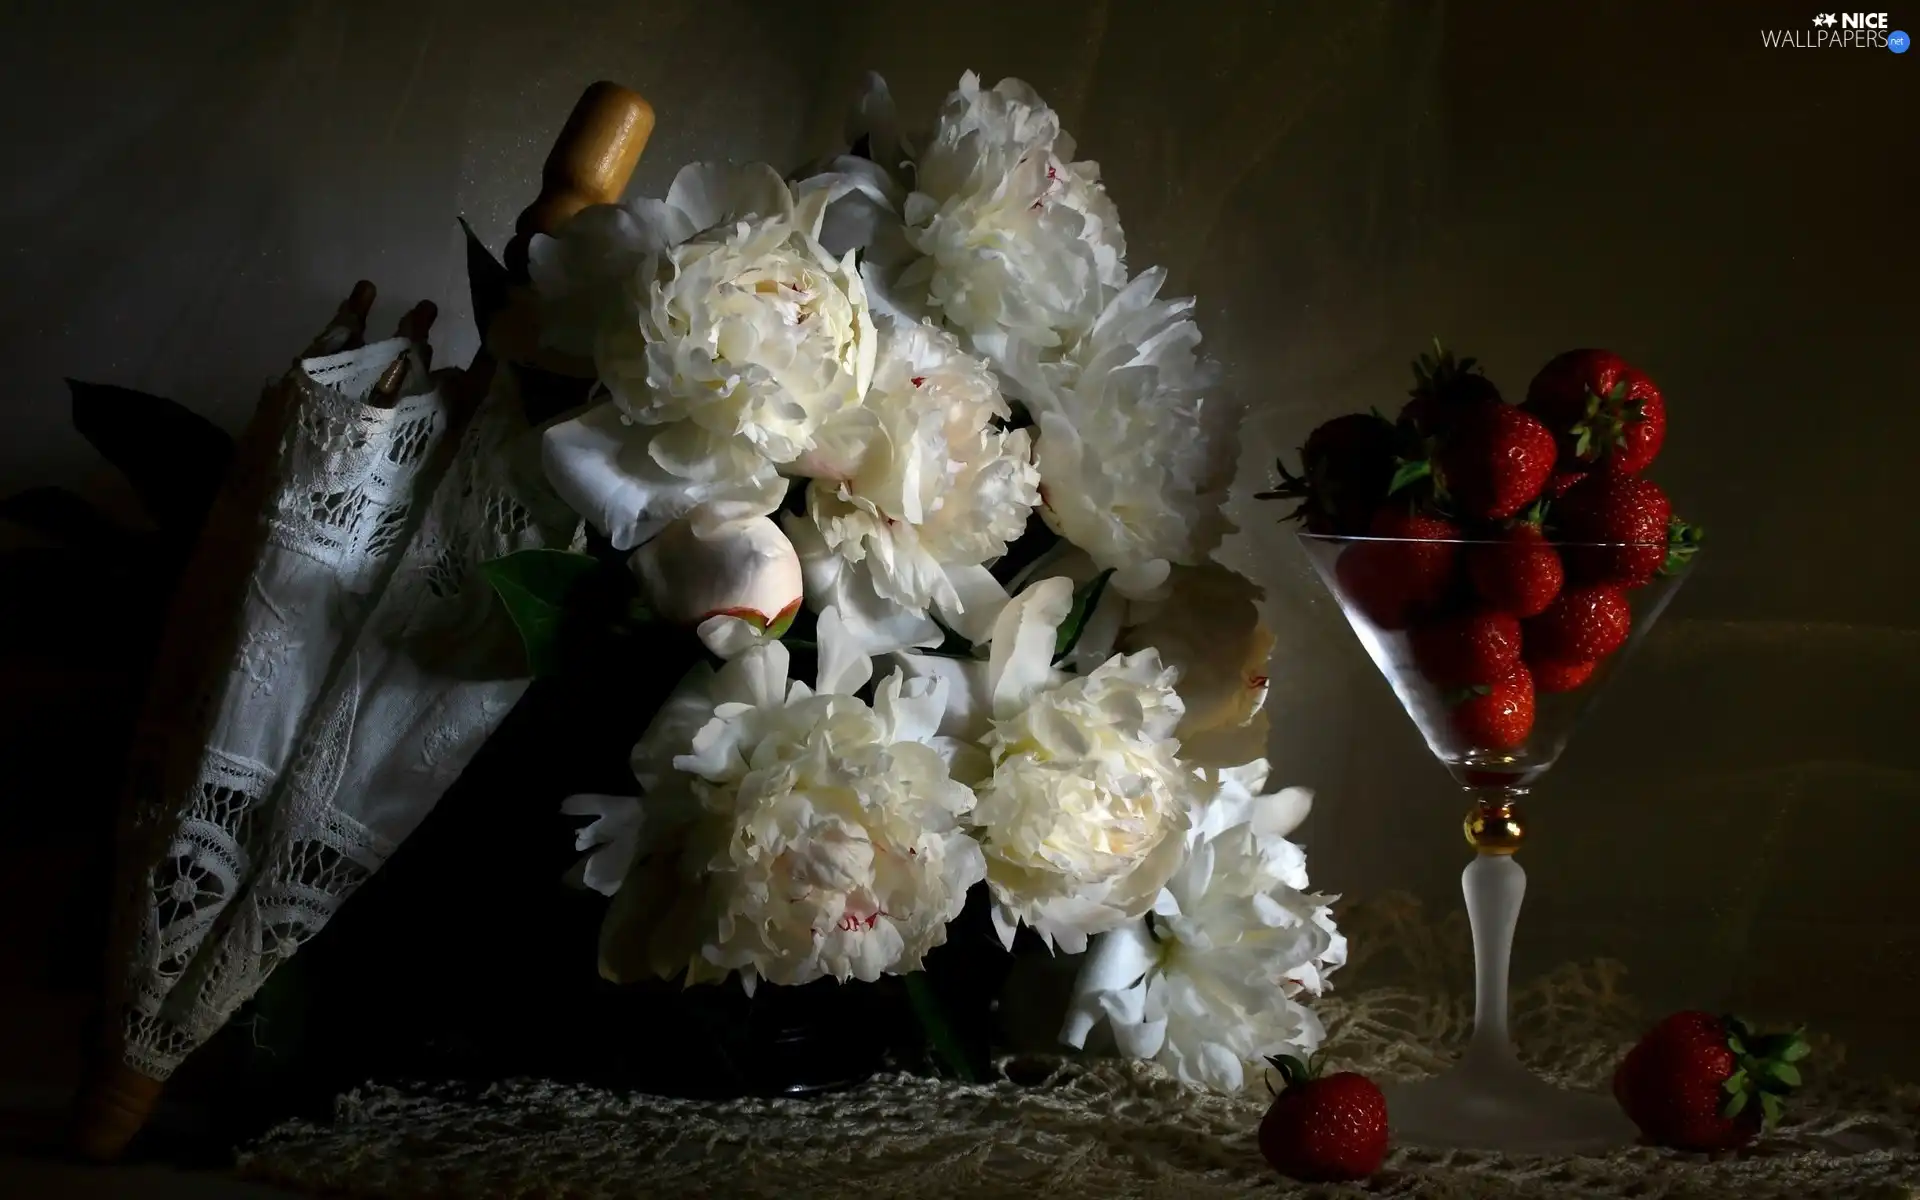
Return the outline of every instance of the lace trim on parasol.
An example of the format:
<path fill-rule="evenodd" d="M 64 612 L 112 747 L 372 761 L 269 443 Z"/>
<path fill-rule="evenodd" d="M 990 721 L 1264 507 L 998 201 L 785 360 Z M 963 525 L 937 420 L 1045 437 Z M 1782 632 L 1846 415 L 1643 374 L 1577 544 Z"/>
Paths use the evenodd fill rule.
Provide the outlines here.
<path fill-rule="evenodd" d="M 497 628 L 498 613 L 477 566 L 511 550 L 568 542 L 578 520 L 546 491 L 509 372 L 502 371 L 443 472 L 431 472 L 435 440 L 450 422 L 448 411 L 401 407 L 390 422 L 371 419 L 364 404 L 342 421 L 334 407 L 292 426 L 294 473 L 277 492 L 272 541 L 378 593 L 357 637 L 327 682 L 290 766 L 281 774 L 213 748 L 203 757 L 193 809 L 152 878 L 153 904 L 136 959 L 124 1058 L 144 1074 L 161 1079 L 232 1016 L 277 966 L 320 929 L 429 811 L 522 693 L 517 663 L 501 658 L 518 643 Z M 283 636 L 251 616 L 231 687 L 273 676 L 270 653 L 313 625 L 288 612 Z M 419 521 L 407 522 L 414 494 L 421 498 Z"/>

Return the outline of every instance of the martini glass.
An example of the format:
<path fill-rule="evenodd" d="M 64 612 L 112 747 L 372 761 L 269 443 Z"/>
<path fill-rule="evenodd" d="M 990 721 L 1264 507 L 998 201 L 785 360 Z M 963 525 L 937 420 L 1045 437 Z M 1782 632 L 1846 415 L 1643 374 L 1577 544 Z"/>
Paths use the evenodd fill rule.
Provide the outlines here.
<path fill-rule="evenodd" d="M 1691 558 L 1668 554 L 1665 545 L 1393 539 L 1300 534 L 1300 541 L 1361 642 L 1437 758 L 1468 796 L 1463 832 L 1475 855 L 1462 876 L 1475 956 L 1475 1015 L 1472 1036 L 1460 1062 L 1437 1077 L 1386 1089 L 1395 1138 L 1410 1144 L 1519 1153 L 1570 1153 L 1630 1144 L 1637 1135 L 1610 1097 L 1556 1088 L 1519 1062 L 1509 1032 L 1508 972 L 1512 943 L 1527 875 L 1514 857 L 1526 834 L 1520 803 L 1562 754 L 1575 727 L 1663 611 L 1685 576 Z M 1488 569 L 1523 555 L 1557 558 L 1569 577 L 1556 602 L 1600 609 L 1612 629 L 1630 612 L 1630 631 L 1618 647 L 1590 664 L 1571 657 L 1559 609 L 1520 623 L 1526 682 L 1507 671 L 1495 686 L 1460 678 L 1461 666 L 1434 649 L 1452 644 L 1434 635 L 1466 613 L 1500 607 L 1486 601 Z M 1598 597 L 1578 580 L 1641 575 L 1653 563 L 1663 564 L 1648 582 Z M 1532 721 L 1519 716 L 1524 691 L 1532 691 Z"/>

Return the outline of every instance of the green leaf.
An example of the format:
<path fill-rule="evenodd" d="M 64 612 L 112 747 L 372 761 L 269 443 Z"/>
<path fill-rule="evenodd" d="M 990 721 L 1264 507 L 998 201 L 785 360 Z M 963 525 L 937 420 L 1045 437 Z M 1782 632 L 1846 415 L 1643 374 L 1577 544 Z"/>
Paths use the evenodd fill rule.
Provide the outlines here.
<path fill-rule="evenodd" d="M 1018 578 L 1060 541 L 1059 535 L 1048 526 L 1042 513 L 1037 510 L 1030 514 L 1025 530 L 1008 546 L 1006 554 L 991 564 L 991 570 L 995 579 L 1005 585 Z"/>
<path fill-rule="evenodd" d="M 1077 644 L 1089 619 L 1095 611 L 1114 570 L 1110 569 L 1101 572 L 1075 590 L 1070 610 L 1056 634 L 1056 644 L 1053 662 L 1057 663 L 1067 656 Z"/>
<path fill-rule="evenodd" d="M 226 432 L 175 402 L 117 386 L 88 383 L 69 379 L 73 425 L 128 480 L 147 511 L 169 533 L 196 534 L 233 458 L 234 444 Z"/>
<path fill-rule="evenodd" d="M 511 278 L 507 270 L 478 237 L 463 216 L 459 222 L 465 238 L 465 255 L 469 290 L 476 330 L 483 345 L 494 320 L 508 305 Z"/>
<path fill-rule="evenodd" d="M 1732 1094 L 1745 1090 L 1748 1080 L 1747 1072 L 1743 1069 L 1738 1069 L 1724 1081 L 1722 1086 L 1725 1091 Z"/>
<path fill-rule="evenodd" d="M 1800 1035 L 1794 1034 L 1789 1044 L 1784 1047 L 1780 1053 L 1780 1057 L 1784 1062 L 1793 1063 L 1805 1059 L 1811 1052 L 1811 1046 Z"/>
<path fill-rule="evenodd" d="M 931 1049 L 951 1073 L 963 1082 L 976 1083 L 976 1076 L 952 1029 L 924 971 L 907 973 L 903 978 L 910 1005 Z"/>
<path fill-rule="evenodd" d="M 962 659 L 970 659 L 974 657 L 974 646 L 967 638 L 950 628 L 936 616 L 930 617 L 942 635 L 942 642 L 937 646 L 915 652 L 935 657 Z"/>
<path fill-rule="evenodd" d="M 1722 1115 L 1730 1119 L 1737 1117 L 1745 1110 L 1750 1100 L 1752 1093 L 1745 1090 L 1740 1090 L 1734 1094 L 1721 1111 Z"/>
<path fill-rule="evenodd" d="M 1743 1039 L 1738 1033 L 1731 1033 L 1727 1039 L 1727 1045 L 1730 1051 L 1737 1055 L 1746 1055 L 1748 1051 Z"/>
<path fill-rule="evenodd" d="M 1411 486 L 1418 481 L 1432 477 L 1432 463 L 1428 458 L 1418 460 L 1402 460 L 1395 471 L 1389 486 L 1389 494 L 1395 494 Z"/>
<path fill-rule="evenodd" d="M 501 599 L 522 640 L 530 671 L 536 678 L 558 674 L 563 664 L 563 642 L 567 632 L 569 611 L 585 585 L 601 567 L 592 555 L 547 549 L 528 549 L 480 564 L 481 573 Z"/>
<path fill-rule="evenodd" d="M 1787 1062 L 1775 1061 L 1768 1064 L 1766 1070 L 1770 1079 L 1790 1088 L 1799 1088 L 1802 1084 L 1802 1077 L 1798 1068 Z"/>

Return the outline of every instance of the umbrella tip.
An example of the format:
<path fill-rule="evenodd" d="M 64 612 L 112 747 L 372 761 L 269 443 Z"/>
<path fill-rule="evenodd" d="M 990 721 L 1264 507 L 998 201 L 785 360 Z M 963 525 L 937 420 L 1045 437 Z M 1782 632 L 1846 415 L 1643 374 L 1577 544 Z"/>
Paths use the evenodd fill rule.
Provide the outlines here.
<path fill-rule="evenodd" d="M 164 1084 L 122 1063 L 116 1063 L 100 1072 L 82 1094 L 74 1130 L 74 1149 L 85 1158 L 97 1162 L 111 1162 L 120 1159 L 130 1143 L 145 1125 L 155 1109 Z"/>

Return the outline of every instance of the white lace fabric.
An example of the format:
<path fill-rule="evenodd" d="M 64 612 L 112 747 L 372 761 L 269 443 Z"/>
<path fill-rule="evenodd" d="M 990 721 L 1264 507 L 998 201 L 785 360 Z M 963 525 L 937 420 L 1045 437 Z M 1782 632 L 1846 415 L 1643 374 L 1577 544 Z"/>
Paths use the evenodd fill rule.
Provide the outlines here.
<path fill-rule="evenodd" d="M 1842 1084 L 1830 1073 L 1795 1102 L 1783 1127 L 1744 1154 L 1708 1157 L 1637 1146 L 1592 1156 L 1528 1158 L 1395 1147 L 1383 1172 L 1362 1185 L 1309 1187 L 1280 1180 L 1260 1159 L 1254 1135 L 1267 1103 L 1264 1091 L 1229 1098 L 1185 1087 L 1150 1065 L 1111 1059 L 1013 1059 L 1000 1062 L 994 1080 L 974 1085 L 903 1075 L 882 1076 L 850 1091 L 808 1099 L 677 1100 L 527 1079 L 475 1090 L 448 1086 L 364 1087 L 338 1098 L 332 1121 L 286 1123 L 242 1156 L 242 1174 L 276 1185 L 331 1196 L 481 1200 L 627 1200 L 640 1197 L 921 1198 L 928 1200 L 1045 1195 L 1051 1200 L 1268 1200 L 1280 1196 L 1438 1197 L 1461 1200 L 1556 1198 L 1860 1200 L 1913 1196 L 1920 1187 L 1920 1086 Z M 1334 1067 L 1361 1069 L 1380 1079 L 1420 1077 L 1446 1063 L 1470 1031 L 1470 998 L 1460 989 L 1456 921 L 1428 929 L 1408 920 L 1413 907 L 1392 898 L 1341 919 L 1359 947 L 1368 933 L 1375 954 L 1412 966 L 1404 985 L 1372 987 L 1324 1001 Z M 1569 964 L 1518 990 L 1515 1013 L 1523 1052 L 1535 1067 L 1567 1086 L 1601 1088 L 1640 1024 L 1614 963 Z M 1816 1061 L 1835 1062 L 1839 1048 L 1824 1044 Z"/>
<path fill-rule="evenodd" d="M 230 531 L 207 539 L 248 568 L 224 599 L 240 601 L 238 619 L 175 613 L 173 667 L 183 673 L 196 652 L 195 686 L 177 685 L 174 706 L 200 710 L 147 733 L 147 740 L 201 738 L 197 751 L 154 758 L 158 778 L 143 790 L 136 780 L 134 826 L 158 852 L 135 905 L 122 1058 L 145 1075 L 162 1080 L 246 1001 L 277 965 L 315 933 L 428 813 L 522 692 L 511 630 L 501 625 L 477 565 L 514 549 L 569 541 L 576 522 L 528 471 L 537 446 L 522 417 L 511 371 L 501 371 L 469 423 L 457 373 L 428 376 L 411 343 L 400 339 L 304 362 L 267 398 L 252 438 L 273 439 L 269 463 L 253 462 L 222 498 Z M 402 399 L 390 409 L 364 403 L 378 377 L 402 353 L 416 355 Z M 219 607 L 223 590 L 216 580 L 190 601 Z M 230 533 L 259 525 L 257 541 Z"/>

